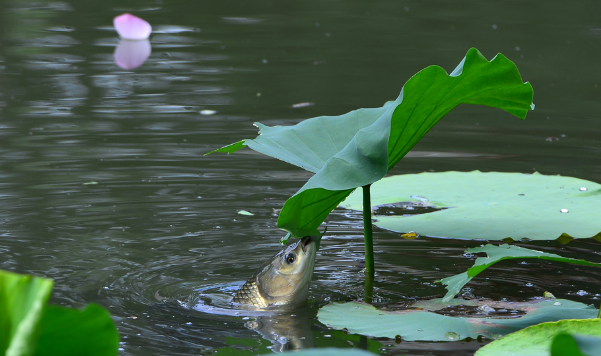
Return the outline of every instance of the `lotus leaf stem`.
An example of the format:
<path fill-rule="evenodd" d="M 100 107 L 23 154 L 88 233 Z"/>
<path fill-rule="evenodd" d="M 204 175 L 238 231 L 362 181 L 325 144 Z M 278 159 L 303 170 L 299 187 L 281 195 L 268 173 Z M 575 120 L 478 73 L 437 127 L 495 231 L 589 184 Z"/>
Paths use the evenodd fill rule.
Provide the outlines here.
<path fill-rule="evenodd" d="M 375 271 L 374 266 L 373 243 L 372 213 L 371 206 L 370 188 L 371 183 L 362 187 L 363 193 L 363 211 L 364 231 L 365 253 L 365 294 L 364 301 L 368 303 L 372 303 L 373 293 L 374 273 Z"/>

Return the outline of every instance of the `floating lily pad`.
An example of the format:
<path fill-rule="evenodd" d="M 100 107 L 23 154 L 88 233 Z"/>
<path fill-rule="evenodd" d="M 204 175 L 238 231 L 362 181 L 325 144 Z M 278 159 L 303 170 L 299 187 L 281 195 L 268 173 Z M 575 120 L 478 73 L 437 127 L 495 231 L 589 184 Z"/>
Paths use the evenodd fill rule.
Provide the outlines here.
<path fill-rule="evenodd" d="M 535 356 L 576 356 L 580 355 L 595 356 L 601 355 L 601 318 L 583 320 L 563 320 L 556 322 L 548 322 L 526 328 L 498 339 L 478 350 L 475 356 L 499 356 L 512 355 Z"/>
<path fill-rule="evenodd" d="M 415 204 L 445 209 L 429 213 L 403 216 L 376 216 L 376 225 L 382 228 L 403 233 L 413 231 L 421 235 L 462 239 L 502 240 L 509 238 L 516 240 L 524 238 L 535 240 L 549 240 L 556 239 L 564 234 L 574 238 L 592 238 L 601 233 L 601 185 L 590 181 L 569 177 L 535 174 L 506 173 L 473 171 L 411 174 L 387 177 L 371 185 L 372 205 L 398 206 Z M 358 210 L 362 210 L 362 195 L 356 191 L 342 203 L 342 207 Z"/>
<path fill-rule="evenodd" d="M 582 265 L 601 267 L 601 264 L 589 262 L 585 260 L 580 260 L 567 258 L 554 254 L 546 253 L 517 246 L 511 246 L 506 244 L 500 246 L 488 245 L 481 247 L 467 249 L 465 253 L 487 253 L 488 257 L 480 257 L 476 259 L 473 267 L 462 273 L 451 277 L 445 278 L 440 281 L 445 285 L 448 291 L 442 301 L 447 301 L 453 298 L 461 289 L 464 285 L 481 272 L 495 263 L 507 259 L 514 259 L 535 258 Z"/>
<path fill-rule="evenodd" d="M 444 302 L 440 299 L 413 305 L 426 310 L 440 309 L 449 305 L 485 306 L 510 308 L 526 311 L 526 315 L 516 318 L 487 318 L 471 317 L 467 318 L 447 316 L 428 311 L 413 309 L 393 312 L 378 310 L 373 306 L 355 302 L 329 304 L 320 309 L 317 316 L 320 322 L 336 329 L 347 329 L 349 333 L 354 333 L 378 337 L 394 338 L 399 334 L 404 341 L 454 341 L 468 338 L 476 338 L 480 335 L 490 338 L 495 338 L 542 322 L 555 321 L 570 318 L 596 318 L 597 310 L 592 306 L 563 299 L 539 300 L 521 303 L 496 302 L 483 300 L 453 300 L 449 302 Z"/>
<path fill-rule="evenodd" d="M 258 138 L 243 140 L 211 152 L 233 152 L 247 146 L 254 150 L 303 168 L 316 174 L 292 197 L 284 205 L 278 220 L 278 226 L 296 236 L 318 235 L 317 229 L 331 211 L 356 188 L 378 181 L 416 145 L 419 140 L 449 112 L 460 104 L 474 104 L 500 108 L 522 119 L 526 116 L 527 111 L 535 108 L 532 103 L 533 91 L 530 83 L 524 83 L 515 64 L 499 53 L 489 62 L 477 49 L 473 47 L 450 75 L 439 66 L 429 66 L 416 74 L 406 82 L 397 99 L 379 108 L 359 109 L 340 116 L 324 116 L 308 119 L 294 126 L 280 126 L 270 127 L 257 123 L 260 131 Z"/>

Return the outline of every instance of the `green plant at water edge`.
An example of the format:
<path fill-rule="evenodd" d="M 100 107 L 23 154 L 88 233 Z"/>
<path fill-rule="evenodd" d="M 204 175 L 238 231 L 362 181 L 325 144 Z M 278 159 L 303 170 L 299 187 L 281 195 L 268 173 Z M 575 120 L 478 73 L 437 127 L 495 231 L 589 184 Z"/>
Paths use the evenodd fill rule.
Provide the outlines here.
<path fill-rule="evenodd" d="M 118 353 L 119 336 L 109 313 L 103 308 L 95 304 L 90 304 L 83 309 L 79 310 L 55 306 L 48 306 L 47 302 L 50 297 L 53 284 L 53 280 L 26 275 L 21 275 L 0 270 L 0 354 L 8 356 L 36 356 L 79 355 L 102 356 L 114 355 Z"/>
<path fill-rule="evenodd" d="M 319 236 L 317 229 L 332 210 L 358 187 L 363 187 L 364 194 L 368 194 L 370 185 L 384 177 L 387 172 L 407 154 L 434 125 L 459 104 L 474 104 L 500 108 L 522 119 L 526 117 L 527 111 L 535 108 L 532 103 L 533 93 L 531 85 L 523 82 L 516 65 L 500 53 L 489 62 L 477 49 L 472 48 L 451 74 L 437 66 L 430 66 L 420 71 L 406 82 L 397 99 L 379 108 L 359 109 L 340 116 L 324 116 L 308 119 L 294 126 L 280 126 L 270 127 L 256 123 L 260 130 L 258 138 L 243 140 L 208 153 L 219 152 L 232 153 L 246 146 L 257 151 L 303 168 L 315 174 L 300 190 L 285 203 L 278 219 L 278 226 L 294 236 Z M 366 275 L 373 275 L 373 252 L 368 244 L 371 239 L 371 205 L 369 199 L 365 199 L 363 206 L 366 246 Z"/>

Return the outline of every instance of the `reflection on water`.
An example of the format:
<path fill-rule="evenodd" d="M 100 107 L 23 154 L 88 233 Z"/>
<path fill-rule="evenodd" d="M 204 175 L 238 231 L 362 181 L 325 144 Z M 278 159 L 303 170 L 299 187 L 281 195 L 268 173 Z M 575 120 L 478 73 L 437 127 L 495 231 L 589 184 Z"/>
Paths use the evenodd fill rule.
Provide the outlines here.
<path fill-rule="evenodd" d="M 135 69 L 143 64 L 147 60 L 151 53 L 151 46 L 149 40 L 127 40 L 121 39 L 114 53 L 114 59 L 116 64 L 121 68 L 127 70 Z"/>
<path fill-rule="evenodd" d="M 431 131 L 392 174 L 455 170 L 497 171 L 570 175 L 601 183 L 599 77 L 590 74 L 600 58 L 599 25 L 593 0 L 576 7 L 564 2 L 500 4 L 468 1 L 404 2 L 389 0 L 372 3 L 354 0 L 344 3 L 309 0 L 304 2 L 244 1 L 101 1 L 2 0 L 0 18 L 0 268 L 55 279 L 53 303 L 76 307 L 95 301 L 109 309 L 121 334 L 122 355 L 181 355 L 209 353 L 224 347 L 268 351 L 311 342 L 315 346 L 363 347 L 378 353 L 382 347 L 406 355 L 471 355 L 481 343 L 396 343 L 392 340 L 375 340 L 329 329 L 314 319 L 318 308 L 331 301 L 360 300 L 363 295 L 363 241 L 360 216 L 340 209 L 327 218 L 328 232 L 319 250 L 307 310 L 290 319 L 210 314 L 181 306 L 206 286 L 237 286 L 267 257 L 280 250 L 276 211 L 310 177 L 306 172 L 247 150 L 228 156 L 202 154 L 226 144 L 256 135 L 255 120 L 270 125 L 290 125 L 308 117 L 341 114 L 360 107 L 376 107 L 397 96 L 404 81 L 428 64 L 437 64 L 450 71 L 472 46 L 491 58 L 500 51 L 516 63 L 524 79 L 534 84 L 536 109 L 522 122 L 502 112 L 473 106 L 459 107 Z M 382 305 L 442 296 L 444 289 L 433 281 L 463 271 L 474 263 L 462 252 L 481 243 L 425 238 L 407 240 L 394 233 L 379 230 L 375 232 L 376 279 L 374 300 Z M 494 266 L 470 283 L 467 293 L 496 299 L 527 300 L 548 290 L 558 297 L 598 304 L 599 271 L 591 267 L 568 267 L 544 261 L 528 262 L 514 261 Z M 120 42 L 110 22 L 123 11 L 139 15 L 153 24 L 152 51 L 144 64 L 131 72 L 118 67 L 113 56 Z M 522 244 L 565 256 L 600 262 L 597 242 L 576 240 L 565 246 L 554 241 Z M 255 215 L 239 215 L 240 209 Z"/>
<path fill-rule="evenodd" d="M 255 332 L 265 340 L 269 341 L 273 344 L 269 348 L 276 352 L 304 349 L 314 347 L 313 332 L 311 328 L 313 321 L 312 310 L 306 306 L 300 306 L 295 308 L 281 309 L 276 308 L 261 310 L 252 308 L 244 309 L 235 308 L 231 303 L 232 297 L 243 284 L 237 283 L 223 286 L 205 287 L 189 296 L 186 301 L 177 301 L 184 307 L 203 313 L 215 315 L 226 315 L 240 317 L 246 328 Z"/>

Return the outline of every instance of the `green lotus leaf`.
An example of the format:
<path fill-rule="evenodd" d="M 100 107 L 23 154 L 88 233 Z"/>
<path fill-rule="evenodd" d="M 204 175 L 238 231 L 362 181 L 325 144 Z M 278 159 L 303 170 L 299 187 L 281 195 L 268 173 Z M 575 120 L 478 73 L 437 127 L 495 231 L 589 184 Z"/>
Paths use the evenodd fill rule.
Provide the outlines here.
<path fill-rule="evenodd" d="M 404 341 L 454 341 L 469 338 L 476 338 L 481 335 L 490 338 L 495 338 L 539 323 L 572 318 L 595 318 L 598 311 L 592 306 L 563 299 L 541 300 L 520 303 L 498 302 L 483 300 L 454 300 L 447 302 L 438 299 L 412 305 L 417 309 L 390 312 L 377 309 L 373 306 L 355 302 L 329 304 L 320 309 L 317 316 L 320 322 L 336 329 L 347 329 L 349 333 L 354 333 L 378 337 L 394 338 L 399 334 Z M 488 306 L 492 308 L 518 309 L 527 312 L 524 316 L 516 318 L 485 318 L 471 317 L 465 318 L 442 315 L 431 311 L 449 306 L 460 304 L 470 306 Z"/>
<path fill-rule="evenodd" d="M 400 232 L 414 231 L 421 235 L 462 239 L 502 240 L 509 238 L 516 240 L 524 238 L 535 240 L 551 240 L 560 237 L 586 238 L 594 237 L 601 232 L 601 224 L 598 219 L 601 214 L 601 184 L 577 178 L 558 176 L 548 176 L 537 173 L 529 174 L 473 171 L 411 174 L 388 177 L 371 185 L 372 205 L 393 206 L 413 204 L 442 208 L 449 208 L 430 213 L 405 216 L 376 216 L 375 225 L 385 229 Z M 340 206 L 357 210 L 362 210 L 362 196 L 355 192 Z"/>
<path fill-rule="evenodd" d="M 511 246 L 506 244 L 501 246 L 489 245 L 467 249 L 465 253 L 487 253 L 488 257 L 478 257 L 473 266 L 463 273 L 450 277 L 445 278 L 439 281 L 445 285 L 448 291 L 444 297 L 443 301 L 451 300 L 461 289 L 466 284 L 473 278 L 481 272 L 495 263 L 507 259 L 516 259 L 533 258 L 549 260 L 589 266 L 594 266 L 601 267 L 601 263 L 594 263 L 582 260 L 567 258 L 554 254 L 546 253 L 517 246 Z"/>
<path fill-rule="evenodd" d="M 119 335 L 108 311 L 96 304 L 90 303 L 84 308 L 80 310 L 56 306 L 48 306 L 42 320 L 42 328 L 35 356 L 74 355 L 105 356 L 117 356 L 119 344 Z"/>
<path fill-rule="evenodd" d="M 234 152 L 244 146 L 316 173 L 298 192 L 285 203 L 278 220 L 278 226 L 296 236 L 318 236 L 317 229 L 331 211 L 356 188 L 378 181 L 443 117 L 461 103 L 484 105 L 502 109 L 522 119 L 533 106 L 532 101 L 533 93 L 531 85 L 523 82 L 515 65 L 500 53 L 490 62 L 477 50 L 472 47 L 458 66 L 450 75 L 439 66 L 426 67 L 407 81 L 397 99 L 379 108 L 356 110 L 340 116 L 323 116 L 306 120 L 296 125 L 287 127 L 278 126 L 272 127 L 256 124 L 260 129 L 259 136 L 253 140 L 244 140 L 211 152 Z"/>
<path fill-rule="evenodd" d="M 566 355 L 575 356 L 581 355 L 594 356 L 601 356 L 601 318 L 584 320 L 574 319 L 563 320 L 555 322 L 548 322 L 532 326 L 497 339 L 478 350 L 475 355 L 480 356 L 521 355 L 526 356 L 562 356 Z"/>
<path fill-rule="evenodd" d="M 115 326 L 108 312 L 98 305 L 91 304 L 81 311 L 57 306 L 46 306 L 51 293 L 53 281 L 48 279 L 26 275 L 20 275 L 0 270 L 0 354 L 10 356 L 80 355 L 101 356 L 117 355 L 118 351 L 119 337 Z"/>
<path fill-rule="evenodd" d="M 51 294 L 53 284 L 52 280 L 26 275 L 21 275 L 0 270 L 0 354 L 10 356 L 33 355 L 41 329 L 41 320 L 48 300 Z"/>
<path fill-rule="evenodd" d="M 597 336 L 590 336 L 574 334 L 575 335 L 564 333 L 558 333 L 553 339 L 551 346 L 551 356 L 561 356 L 565 355 L 576 356 L 601 356 L 601 337 Z"/>

